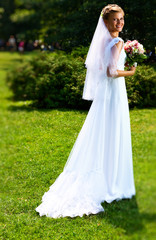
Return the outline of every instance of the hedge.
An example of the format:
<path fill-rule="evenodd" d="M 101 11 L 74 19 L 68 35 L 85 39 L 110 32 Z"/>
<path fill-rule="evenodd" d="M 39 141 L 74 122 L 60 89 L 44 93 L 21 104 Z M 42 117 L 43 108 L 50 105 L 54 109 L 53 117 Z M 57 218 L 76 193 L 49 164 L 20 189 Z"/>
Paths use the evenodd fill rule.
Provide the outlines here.
<path fill-rule="evenodd" d="M 22 63 L 13 69 L 8 73 L 7 80 L 7 84 L 12 90 L 14 94 L 14 99 L 19 100 L 33 100 L 35 106 L 42 108 L 46 108 L 65 107 L 70 108 L 87 109 L 91 103 L 88 101 L 82 100 L 82 95 L 86 71 L 84 64 L 85 54 L 87 50 L 85 47 L 83 51 L 81 48 L 81 53 L 79 56 L 79 49 L 75 49 L 71 54 L 59 53 L 54 53 L 50 54 L 42 53 L 36 57 L 31 60 Z M 143 65 L 137 67 L 136 74 L 132 77 L 126 77 L 126 84 L 129 102 L 129 107 L 155 107 L 156 74 L 153 66 Z"/>

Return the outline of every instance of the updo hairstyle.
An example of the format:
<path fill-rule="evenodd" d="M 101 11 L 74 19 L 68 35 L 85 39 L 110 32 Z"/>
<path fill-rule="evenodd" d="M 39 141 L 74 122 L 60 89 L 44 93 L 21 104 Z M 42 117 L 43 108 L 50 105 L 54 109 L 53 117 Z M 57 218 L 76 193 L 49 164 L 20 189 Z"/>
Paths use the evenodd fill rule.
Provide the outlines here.
<path fill-rule="evenodd" d="M 122 12 L 124 16 L 124 12 L 123 9 L 116 4 L 109 4 L 103 8 L 101 14 L 101 15 L 103 19 L 103 20 L 107 20 L 109 16 L 111 13 Z"/>

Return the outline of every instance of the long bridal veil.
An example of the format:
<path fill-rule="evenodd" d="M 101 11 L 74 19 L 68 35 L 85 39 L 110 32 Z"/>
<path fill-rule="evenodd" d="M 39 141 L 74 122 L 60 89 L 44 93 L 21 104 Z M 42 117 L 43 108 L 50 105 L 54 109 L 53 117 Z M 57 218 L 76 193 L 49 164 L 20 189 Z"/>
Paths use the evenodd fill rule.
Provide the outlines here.
<path fill-rule="evenodd" d="M 85 63 L 87 70 L 84 87 L 83 94 L 82 98 L 86 100 L 93 100 L 95 95 L 96 88 L 99 80 L 100 75 L 107 75 L 107 71 L 108 67 L 110 72 L 112 76 L 116 76 L 117 63 L 119 55 L 119 52 L 117 48 L 114 44 L 112 45 L 112 38 L 107 28 L 101 15 L 100 15 L 96 29 L 91 43 L 89 49 Z"/>

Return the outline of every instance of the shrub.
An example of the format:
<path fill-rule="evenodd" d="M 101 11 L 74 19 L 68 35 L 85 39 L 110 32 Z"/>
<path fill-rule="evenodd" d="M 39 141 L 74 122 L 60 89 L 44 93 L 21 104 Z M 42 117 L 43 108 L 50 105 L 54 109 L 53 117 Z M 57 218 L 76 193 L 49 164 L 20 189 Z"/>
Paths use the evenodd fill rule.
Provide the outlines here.
<path fill-rule="evenodd" d="M 136 74 L 131 77 L 127 77 L 126 80 L 126 85 L 129 103 L 130 107 L 135 107 L 133 106 L 140 107 L 155 107 L 156 101 L 156 97 L 155 99 L 156 93 L 156 73 L 154 67 L 155 66 L 144 65 L 142 65 L 137 67 Z"/>
<path fill-rule="evenodd" d="M 8 75 L 7 80 L 9 87 L 13 90 L 14 94 L 14 98 L 18 100 L 28 99 L 28 100 L 32 99 L 37 107 L 45 108 L 62 107 L 76 108 L 80 108 L 84 109 L 89 107 L 90 102 L 82 100 L 82 95 L 85 77 L 85 71 L 84 62 L 82 58 L 75 58 L 69 55 L 65 55 L 62 53 L 54 53 L 50 55 L 43 53 L 28 62 L 23 63 L 12 70 Z"/>
<path fill-rule="evenodd" d="M 89 50 L 89 47 L 80 46 L 78 47 L 73 48 L 72 53 L 71 51 L 71 56 L 76 57 L 80 57 L 84 59 L 86 58 L 88 50 Z"/>
<path fill-rule="evenodd" d="M 8 85 L 12 90 L 14 94 L 14 98 L 17 100 L 21 100 L 28 99 L 26 100 L 35 99 L 35 88 L 36 76 L 34 71 L 33 68 L 30 63 L 26 62 L 25 62 L 23 63 L 17 67 L 15 67 L 8 73 L 7 77 L 7 81 Z"/>
<path fill-rule="evenodd" d="M 41 107 L 45 107 L 49 108 L 54 107 L 70 107 L 75 108 L 73 107 L 81 108 L 84 106 L 84 102 L 82 99 L 82 94 L 84 82 L 85 69 L 82 61 L 80 61 L 76 59 L 71 59 L 64 56 L 59 56 L 61 57 L 50 58 L 48 63 L 51 67 L 49 71 L 42 75 L 38 76 L 38 79 L 36 83 L 36 90 L 37 104 Z"/>
<path fill-rule="evenodd" d="M 31 60 L 24 62 L 20 65 L 11 70 L 11 71 L 8 75 L 7 80 L 9 87 L 13 90 L 15 99 L 24 99 L 33 100 L 36 106 L 42 108 L 66 107 L 71 108 L 79 108 L 84 109 L 90 107 L 90 102 L 82 100 L 82 95 L 86 71 L 84 64 L 84 57 L 87 49 L 83 49 L 80 58 L 78 52 L 79 54 L 80 49 L 75 49 L 70 55 L 62 52 L 58 53 L 47 54 L 43 53 L 39 55 Z M 129 104 L 130 107 L 155 107 L 155 82 L 156 74 L 154 70 L 154 67 L 150 66 L 143 65 L 137 67 L 136 74 L 132 77 L 127 77 L 126 82 Z"/>

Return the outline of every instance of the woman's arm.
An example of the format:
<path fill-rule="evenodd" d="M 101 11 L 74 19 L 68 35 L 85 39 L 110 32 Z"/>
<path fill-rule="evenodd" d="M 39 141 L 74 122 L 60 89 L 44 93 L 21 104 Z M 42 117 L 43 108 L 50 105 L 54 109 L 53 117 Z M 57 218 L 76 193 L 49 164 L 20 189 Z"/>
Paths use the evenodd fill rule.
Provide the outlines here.
<path fill-rule="evenodd" d="M 116 74 L 114 75 L 115 74 L 111 74 L 111 72 L 108 66 L 107 71 L 107 76 L 110 77 L 120 77 L 133 76 L 135 73 L 136 69 L 135 67 L 131 67 L 130 70 L 126 71 L 122 70 L 116 70 Z M 115 48 L 117 48 L 117 51 L 115 51 L 114 58 L 115 56 L 116 62 L 119 56 L 123 46 L 123 42 L 119 41 L 116 45 L 115 43 Z"/>
<path fill-rule="evenodd" d="M 114 75 L 110 74 L 109 69 L 108 67 L 107 72 L 107 76 L 110 77 L 120 77 L 133 76 L 135 74 L 136 68 L 132 66 L 130 70 L 126 71 L 122 70 L 117 70 L 116 72 L 118 73 Z"/>
<path fill-rule="evenodd" d="M 132 66 L 130 70 L 126 71 L 122 70 L 117 70 L 117 74 L 118 73 L 116 77 L 120 77 L 133 76 L 135 74 L 136 68 Z"/>

